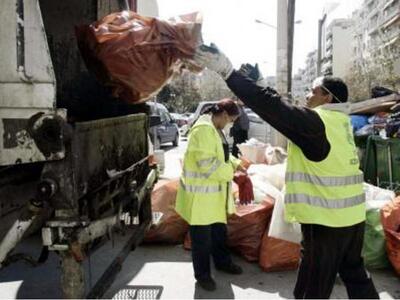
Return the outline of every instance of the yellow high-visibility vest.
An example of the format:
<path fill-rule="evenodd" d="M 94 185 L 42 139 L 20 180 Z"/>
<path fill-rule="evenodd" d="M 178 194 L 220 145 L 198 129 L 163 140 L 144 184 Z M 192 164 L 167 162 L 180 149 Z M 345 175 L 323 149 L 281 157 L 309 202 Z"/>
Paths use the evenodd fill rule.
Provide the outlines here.
<path fill-rule="evenodd" d="M 304 155 L 299 147 L 292 143 L 289 144 L 286 175 L 285 214 L 286 221 L 307 224 L 318 224 L 333 227 L 344 227 L 354 225 L 365 220 L 365 195 L 363 189 L 363 174 L 359 169 L 359 162 L 349 117 L 341 112 L 332 111 L 317 108 L 316 111 L 324 123 L 327 137 L 331 147 L 328 155 L 323 161 L 315 162 L 308 160 Z"/>
<path fill-rule="evenodd" d="M 225 158 L 222 144 L 222 140 L 217 130 L 213 124 L 210 115 L 202 115 L 191 129 L 188 140 L 188 147 L 184 156 L 183 169 L 177 194 L 176 203 L 176 212 L 191 225 L 207 225 L 215 223 L 227 223 L 227 215 L 235 212 L 231 188 L 231 183 L 235 170 L 241 161 L 231 156 L 228 162 L 225 162 Z"/>

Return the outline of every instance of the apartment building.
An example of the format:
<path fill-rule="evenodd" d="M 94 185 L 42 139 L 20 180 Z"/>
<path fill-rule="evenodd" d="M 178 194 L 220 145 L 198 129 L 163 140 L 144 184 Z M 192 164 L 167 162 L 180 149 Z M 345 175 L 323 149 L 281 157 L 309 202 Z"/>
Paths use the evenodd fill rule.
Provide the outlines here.
<path fill-rule="evenodd" d="M 364 0 L 360 8 L 353 13 L 354 25 L 352 52 L 354 63 L 361 63 L 368 58 L 373 58 L 380 55 L 385 51 L 389 59 L 393 59 L 394 63 L 395 71 L 400 74 L 400 61 L 399 57 L 400 37 L 400 0 Z"/>
<path fill-rule="evenodd" d="M 292 96 L 295 101 L 300 104 L 304 104 L 306 96 L 314 80 L 317 76 L 317 49 L 308 53 L 305 63 L 305 67 L 303 69 L 299 69 L 297 73 L 293 76 L 292 85 Z"/>
<path fill-rule="evenodd" d="M 305 87 L 305 88 L 309 88 L 316 77 L 318 77 L 317 70 L 317 61 L 318 57 L 317 54 L 317 49 L 313 51 L 309 52 L 306 59 L 306 64 L 303 75 L 303 80 Z"/>
<path fill-rule="evenodd" d="M 321 58 L 320 62 L 321 66 L 321 75 L 331 75 L 339 77 L 343 77 L 347 74 L 351 67 L 352 57 L 353 20 L 344 18 L 338 19 L 333 19 L 328 23 L 329 18 L 324 18 L 325 22 L 321 26 L 321 41 L 320 45 L 321 49 Z"/>
<path fill-rule="evenodd" d="M 292 97 L 296 104 L 304 104 L 305 102 L 305 97 L 307 93 L 307 87 L 304 81 L 305 75 L 305 69 L 301 69 L 293 76 L 292 83 Z"/>

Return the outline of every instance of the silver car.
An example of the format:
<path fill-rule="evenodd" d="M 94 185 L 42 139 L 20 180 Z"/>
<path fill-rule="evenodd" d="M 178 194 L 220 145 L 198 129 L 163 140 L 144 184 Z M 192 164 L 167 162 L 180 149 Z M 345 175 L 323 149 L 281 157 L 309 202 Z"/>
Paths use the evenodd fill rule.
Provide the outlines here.
<path fill-rule="evenodd" d="M 272 139 L 273 129 L 268 123 L 263 120 L 249 108 L 244 108 L 244 110 L 247 114 L 250 122 L 249 127 L 248 138 L 254 138 L 262 142 L 267 143 L 271 143 Z M 191 127 L 194 123 L 205 110 L 209 107 L 217 103 L 219 101 L 204 101 L 199 103 L 195 111 L 188 120 L 188 124 L 181 127 L 181 136 L 186 137 Z M 230 127 L 228 127 L 224 130 L 228 139 L 229 144 L 233 144 L 233 139 L 229 135 Z"/>

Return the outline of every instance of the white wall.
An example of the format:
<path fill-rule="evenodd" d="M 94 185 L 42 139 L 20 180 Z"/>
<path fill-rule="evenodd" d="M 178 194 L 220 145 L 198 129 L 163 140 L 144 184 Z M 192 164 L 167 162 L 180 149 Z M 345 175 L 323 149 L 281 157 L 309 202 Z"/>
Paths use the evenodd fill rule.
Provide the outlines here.
<path fill-rule="evenodd" d="M 352 54 L 352 30 L 350 25 L 345 29 L 340 26 L 335 26 L 332 28 L 333 38 L 332 43 L 333 47 L 332 52 L 333 57 L 332 70 L 333 76 L 340 77 L 344 77 L 349 70 L 351 66 Z"/>

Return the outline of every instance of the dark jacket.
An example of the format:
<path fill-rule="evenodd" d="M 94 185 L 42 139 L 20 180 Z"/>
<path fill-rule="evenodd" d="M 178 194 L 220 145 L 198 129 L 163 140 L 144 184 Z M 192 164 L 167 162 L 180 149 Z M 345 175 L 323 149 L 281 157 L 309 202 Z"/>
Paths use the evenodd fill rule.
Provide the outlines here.
<path fill-rule="evenodd" d="M 231 133 L 237 132 L 240 131 L 248 131 L 249 129 L 249 119 L 247 115 L 242 106 L 239 105 L 240 116 L 239 114 L 239 116 L 234 123 L 231 129 Z"/>
<path fill-rule="evenodd" d="M 330 145 L 327 139 L 323 122 L 316 112 L 308 108 L 293 105 L 285 100 L 272 89 L 263 87 L 259 85 L 245 74 L 238 71 L 234 71 L 227 80 L 228 85 L 235 95 L 264 120 L 281 133 L 300 148 L 308 159 L 314 161 L 320 161 L 326 158 L 330 150 Z"/>

